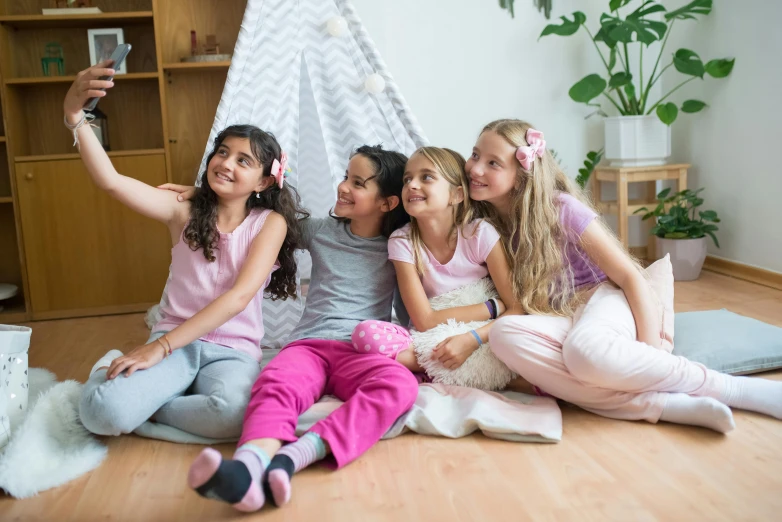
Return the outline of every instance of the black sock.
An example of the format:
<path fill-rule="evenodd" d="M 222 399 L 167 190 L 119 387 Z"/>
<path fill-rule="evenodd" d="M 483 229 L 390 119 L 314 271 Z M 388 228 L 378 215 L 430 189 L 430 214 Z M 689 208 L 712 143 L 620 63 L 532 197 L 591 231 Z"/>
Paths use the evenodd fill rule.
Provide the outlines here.
<path fill-rule="evenodd" d="M 290 478 L 295 473 L 295 466 L 293 460 L 288 455 L 282 454 L 277 454 L 272 459 L 264 474 L 262 481 L 262 486 L 266 500 L 270 499 L 275 506 L 278 507 L 269 485 L 268 474 L 275 469 L 281 469 L 285 471 Z"/>
<path fill-rule="evenodd" d="M 250 473 L 246 465 L 242 462 L 238 460 L 228 460 L 224 459 L 220 464 L 218 469 L 208 481 L 201 486 L 194 489 L 198 494 L 204 497 L 212 499 L 221 500 L 230 504 L 235 504 L 239 502 L 243 499 L 250 487 L 252 480 Z"/>

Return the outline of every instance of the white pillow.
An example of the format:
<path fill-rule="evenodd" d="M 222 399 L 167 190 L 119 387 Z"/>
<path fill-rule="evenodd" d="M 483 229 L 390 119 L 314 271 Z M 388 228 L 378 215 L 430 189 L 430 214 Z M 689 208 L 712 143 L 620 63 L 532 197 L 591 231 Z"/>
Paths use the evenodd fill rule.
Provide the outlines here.
<path fill-rule="evenodd" d="M 487 343 L 481 345 L 460 367 L 453 370 L 447 369 L 437 360 L 432 358 L 432 350 L 441 342 L 449 337 L 471 331 L 491 322 L 489 321 L 474 321 L 465 323 L 451 319 L 423 333 L 411 328 L 417 359 L 433 382 L 489 390 L 499 390 L 504 388 L 516 375 L 494 355 Z M 439 310 L 482 303 L 491 297 L 498 297 L 497 292 L 490 278 L 485 278 L 429 300 L 432 309 Z"/>

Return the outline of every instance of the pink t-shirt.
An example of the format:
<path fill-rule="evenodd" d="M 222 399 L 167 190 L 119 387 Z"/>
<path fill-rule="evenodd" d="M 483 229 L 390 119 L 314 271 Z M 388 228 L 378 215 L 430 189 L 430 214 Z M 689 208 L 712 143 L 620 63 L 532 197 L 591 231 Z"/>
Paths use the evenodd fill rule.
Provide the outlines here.
<path fill-rule="evenodd" d="M 457 244 L 455 252 L 451 260 L 444 264 L 439 263 L 424 245 L 422 258 L 424 266 L 424 273 L 421 279 L 423 287 L 428 298 L 440 295 L 485 277 L 489 275 L 486 260 L 492 249 L 501 237 L 492 225 L 482 220 L 476 220 L 465 226 L 457 236 Z M 409 236 L 410 225 L 409 224 L 392 233 L 388 242 L 389 260 L 415 264 L 412 246 Z"/>
<path fill-rule="evenodd" d="M 253 241 L 262 228 L 271 210 L 254 209 L 232 233 L 219 233 L 218 247 L 213 250 L 215 261 L 211 262 L 204 257 L 202 249 L 192 250 L 182 237 L 172 249 L 172 259 L 169 276 L 160 309 L 162 317 L 151 331 L 169 331 L 179 326 L 232 287 L 248 255 Z M 262 313 L 262 303 L 264 290 L 271 282 L 271 273 L 280 267 L 276 261 L 269 276 L 245 309 L 216 329 L 204 335 L 200 340 L 222 345 L 243 352 L 260 361 L 262 357 L 260 343 L 264 333 Z"/>
<path fill-rule="evenodd" d="M 573 285 L 576 289 L 585 285 L 593 285 L 606 280 L 607 276 L 596 265 L 583 250 L 580 244 L 580 238 L 586 228 L 597 216 L 595 212 L 576 198 L 566 193 L 559 193 L 557 199 L 559 203 L 559 220 L 566 234 L 565 256 L 573 274 Z"/>

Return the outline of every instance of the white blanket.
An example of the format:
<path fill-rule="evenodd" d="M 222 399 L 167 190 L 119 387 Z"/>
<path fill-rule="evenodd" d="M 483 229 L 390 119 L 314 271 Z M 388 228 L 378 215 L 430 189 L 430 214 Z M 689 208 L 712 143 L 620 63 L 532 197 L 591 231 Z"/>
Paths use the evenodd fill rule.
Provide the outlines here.
<path fill-rule="evenodd" d="M 30 404 L 26 418 L 12 434 L 10 443 L 0 455 L 0 487 L 16 498 L 24 498 L 66 483 L 97 467 L 105 457 L 107 449 L 81 425 L 78 416 L 78 402 L 82 385 L 75 381 L 56 382 L 53 375 L 46 370 L 30 369 Z M 511 392 L 498 393 L 440 384 L 425 384 L 420 386 L 415 406 L 392 426 L 383 438 L 393 438 L 407 431 L 453 438 L 462 437 L 479 430 L 488 437 L 517 442 L 558 442 L 563 434 L 561 413 L 554 399 Z M 135 432 L 139 435 L 173 442 L 209 444 L 228 441 L 208 440 L 147 421 Z M 325 417 L 343 403 L 327 395 L 298 418 L 297 434 L 301 435 L 319 420 Z"/>
<path fill-rule="evenodd" d="M 412 409 L 396 421 L 382 439 L 390 439 L 408 431 L 426 435 L 433 435 L 455 438 L 463 437 L 479 430 L 487 437 L 518 442 L 557 442 L 561 440 L 562 430 L 561 412 L 554 399 L 529 395 L 516 392 L 490 392 L 469 388 L 438 384 L 424 384 L 419 387 L 419 394 Z M 186 433 L 168 426 L 147 421 L 135 431 L 137 435 L 180 443 L 207 444 L 230 442 L 235 440 L 213 440 Z M 326 396 L 299 417 L 296 434 L 301 435 L 318 421 L 325 418 L 343 403 L 332 396 Z"/>

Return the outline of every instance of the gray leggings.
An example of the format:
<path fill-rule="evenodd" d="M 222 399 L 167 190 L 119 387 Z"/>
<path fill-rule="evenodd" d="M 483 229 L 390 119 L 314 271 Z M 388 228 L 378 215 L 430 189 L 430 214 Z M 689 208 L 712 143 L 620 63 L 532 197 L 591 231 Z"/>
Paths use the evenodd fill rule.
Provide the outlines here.
<path fill-rule="evenodd" d="M 106 380 L 106 370 L 96 371 L 83 386 L 79 410 L 82 423 L 91 432 L 100 435 L 118 435 L 131 432 L 154 416 L 154 421 L 197 436 L 216 439 L 236 439 L 241 433 L 242 423 L 252 387 L 260 371 L 259 363 L 247 354 L 222 346 L 198 340 L 182 348 L 174 351 L 172 355 L 151 368 L 138 371 L 128 378 L 121 375 L 112 380 Z M 164 332 L 155 332 L 150 336 L 150 341 L 162 336 Z"/>

